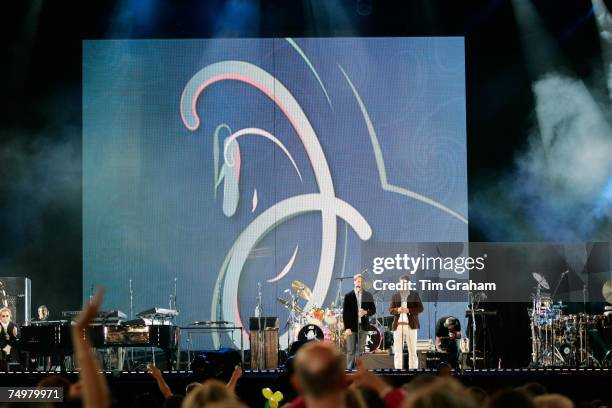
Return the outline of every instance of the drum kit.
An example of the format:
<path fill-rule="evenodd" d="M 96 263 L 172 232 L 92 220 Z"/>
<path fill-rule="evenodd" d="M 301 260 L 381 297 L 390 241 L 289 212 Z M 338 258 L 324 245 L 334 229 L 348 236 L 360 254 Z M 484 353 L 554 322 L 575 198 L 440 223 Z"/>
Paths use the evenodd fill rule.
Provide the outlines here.
<path fill-rule="evenodd" d="M 311 290 L 303 283 L 297 280 L 293 280 L 290 288 L 284 291 L 289 294 L 289 299 L 281 298 L 277 298 L 277 302 L 287 308 L 290 313 L 287 324 L 290 334 L 288 342 L 315 340 L 332 342 L 338 345 L 341 349 L 345 349 L 345 343 L 346 337 L 344 333 L 344 326 L 343 322 L 342 309 L 337 307 L 330 307 L 326 308 L 318 307 L 313 307 L 308 310 L 303 310 L 298 304 L 299 299 L 309 301 L 312 296 Z M 367 334 L 367 338 L 365 348 L 365 352 L 373 352 L 381 346 L 384 332 L 378 324 L 373 324 Z"/>
<path fill-rule="evenodd" d="M 550 290 L 550 285 L 541 274 L 532 273 L 537 283 L 536 293 L 532 295 L 532 306 L 529 312 L 531 324 L 532 346 L 532 367 L 612 367 L 612 306 L 606 306 L 603 314 L 592 315 L 587 313 L 565 314 L 566 305 L 561 302 L 553 302 L 554 292 L 552 296 L 544 290 Z M 612 304 L 612 278 L 604 284 L 603 291 L 604 297 L 608 303 Z"/>

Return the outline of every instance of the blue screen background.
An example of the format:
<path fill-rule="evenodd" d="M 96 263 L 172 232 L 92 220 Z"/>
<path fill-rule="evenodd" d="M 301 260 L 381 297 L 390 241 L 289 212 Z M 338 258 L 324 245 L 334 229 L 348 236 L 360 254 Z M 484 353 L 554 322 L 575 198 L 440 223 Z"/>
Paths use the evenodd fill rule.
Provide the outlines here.
<path fill-rule="evenodd" d="M 459 37 L 430 38 L 343 38 L 163 40 L 105 40 L 84 42 L 83 75 L 83 281 L 85 298 L 96 285 L 106 287 L 104 310 L 119 309 L 129 314 L 131 279 L 134 313 L 154 306 L 169 307 L 176 279 L 178 324 L 185 325 L 197 320 L 224 320 L 245 324 L 254 313 L 259 282 L 263 293 L 263 315 L 279 317 L 281 331 L 284 335 L 287 311 L 276 301 L 295 279 L 313 288 L 320 277 L 323 221 L 335 232 L 333 256 L 328 262 L 333 274 L 319 283 L 323 294 L 318 306 L 329 307 L 337 300 L 338 282 L 335 277 L 350 276 L 368 267 L 361 264 L 362 245 L 375 242 L 468 241 L 464 40 Z M 284 85 L 309 120 L 329 168 L 336 198 L 350 205 L 370 225 L 371 236 L 363 241 L 348 222 L 338 217 L 324 221 L 320 211 L 301 212 L 280 221 L 260 236 L 239 271 L 237 289 L 228 297 L 227 279 L 218 279 L 230 251 L 242 232 L 266 210 L 283 200 L 319 192 L 312 160 L 293 125 L 276 102 L 255 86 L 236 80 L 217 81 L 204 89 L 196 101 L 199 127 L 190 131 L 181 115 L 181 96 L 198 71 L 222 61 L 240 61 L 264 71 Z M 255 127 L 270 133 L 278 142 L 254 134 L 236 138 L 240 151 L 239 199 L 235 212 L 229 217 L 223 213 L 227 177 L 219 179 L 224 142 L 232 131 Z M 204 348 L 233 344 L 229 336 L 200 335 L 191 347 Z M 434 305 L 426 303 L 418 338 L 430 338 L 433 332 Z M 465 304 L 439 301 L 436 316 L 464 314 Z M 418 194 L 455 212 L 459 217 L 406 193 Z M 286 267 L 295 252 L 292 265 L 278 281 L 268 283 Z M 339 289 L 343 295 L 353 287 L 350 278 Z M 386 311 L 391 294 L 383 294 L 380 304 Z M 217 134 L 219 144 L 214 148 L 215 128 L 226 124 Z M 292 156 L 301 178 L 280 143 Z M 217 176 L 215 180 L 215 149 L 218 155 Z M 372 131 L 380 148 L 377 156 Z"/>

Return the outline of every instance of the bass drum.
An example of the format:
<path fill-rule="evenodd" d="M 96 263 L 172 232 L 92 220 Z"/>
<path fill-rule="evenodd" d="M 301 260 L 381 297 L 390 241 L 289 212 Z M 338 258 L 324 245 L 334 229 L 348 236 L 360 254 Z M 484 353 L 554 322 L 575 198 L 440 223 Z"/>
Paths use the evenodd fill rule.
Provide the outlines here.
<path fill-rule="evenodd" d="M 377 323 L 376 324 L 372 324 L 367 332 L 367 336 L 365 346 L 365 353 L 373 352 L 380 348 L 382 343 L 384 331 L 383 327 Z"/>
<path fill-rule="evenodd" d="M 331 335 L 327 327 L 314 324 L 307 324 L 300 329 L 297 335 L 296 340 L 301 341 L 309 341 L 313 340 L 322 341 L 331 341 Z"/>

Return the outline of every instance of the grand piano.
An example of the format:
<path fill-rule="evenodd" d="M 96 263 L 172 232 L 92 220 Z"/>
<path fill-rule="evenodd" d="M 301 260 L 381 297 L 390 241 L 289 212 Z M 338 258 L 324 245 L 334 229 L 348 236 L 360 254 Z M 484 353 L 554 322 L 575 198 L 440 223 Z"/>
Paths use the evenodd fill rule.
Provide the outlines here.
<path fill-rule="evenodd" d="M 164 351 L 167 361 L 172 361 L 172 355 L 178 349 L 180 331 L 177 326 L 170 324 L 146 324 L 144 320 L 139 320 L 124 322 L 109 318 L 108 313 L 89 326 L 89 334 L 93 347 L 97 349 L 132 347 L 147 347 L 160 349 Z M 67 320 L 59 321 L 37 322 L 21 327 L 19 340 L 20 350 L 29 352 L 32 357 L 54 357 L 62 363 L 65 357 L 74 353 L 71 338 L 71 322 Z"/>

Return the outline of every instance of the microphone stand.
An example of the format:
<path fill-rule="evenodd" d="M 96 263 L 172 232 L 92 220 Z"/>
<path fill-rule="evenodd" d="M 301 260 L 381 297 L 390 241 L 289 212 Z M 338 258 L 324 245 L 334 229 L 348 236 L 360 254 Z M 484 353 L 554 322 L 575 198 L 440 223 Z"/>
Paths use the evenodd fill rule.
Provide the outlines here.
<path fill-rule="evenodd" d="M 258 359 L 258 363 L 259 369 L 265 368 L 264 365 L 265 360 L 263 355 L 264 351 L 264 335 L 262 319 L 262 295 L 261 284 L 262 283 L 258 282 L 258 300 L 257 305 L 255 310 L 256 316 L 258 319 Z"/>
<path fill-rule="evenodd" d="M 172 302 L 172 306 L 174 306 L 169 309 L 177 311 L 176 312 L 176 314 L 171 316 L 170 321 L 172 326 L 173 325 L 175 324 L 175 319 L 178 314 L 179 311 L 177 305 L 177 278 L 175 275 L 174 282 L 174 290 Z M 179 370 L 180 360 L 180 346 L 177 350 L 176 359 L 176 365 L 175 363 L 176 370 Z M 170 366 L 170 363 L 168 363 L 168 366 Z"/>
<path fill-rule="evenodd" d="M 551 299 L 553 302 L 554 304 L 554 298 L 559 287 L 564 278 L 569 272 L 569 270 L 566 270 L 566 271 L 562 273 L 560 278 L 555 288 L 551 297 Z"/>
<path fill-rule="evenodd" d="M 130 316 L 130 320 L 133 320 L 134 316 L 133 311 L 133 294 L 132 279 L 129 279 L 129 284 L 130 304 L 130 312 L 129 310 Z M 130 368 L 132 368 L 134 364 L 134 349 L 132 346 L 130 349 L 130 360 L 129 364 Z"/>
<path fill-rule="evenodd" d="M 361 320 L 359 303 L 357 306 L 358 310 L 357 333 L 357 340 L 356 338 L 357 349 L 356 358 L 360 358 L 361 356 L 360 334 L 360 332 Z M 363 294 L 360 288 L 360 293 L 362 297 L 362 301 L 363 299 Z M 354 363 L 356 367 L 356 360 Z"/>
<path fill-rule="evenodd" d="M 129 282 L 129 287 L 130 303 L 130 307 L 129 305 L 130 311 L 130 318 L 132 321 L 133 317 L 133 292 L 132 283 L 132 279 L 130 279 Z"/>
<path fill-rule="evenodd" d="M 339 308 L 340 306 L 340 302 L 342 287 L 342 282 L 347 279 L 352 279 L 351 275 L 346 277 L 345 276 L 341 276 L 334 279 L 338 281 L 337 291 L 336 292 L 336 296 L 332 305 L 333 308 Z"/>
<path fill-rule="evenodd" d="M 356 357 L 360 358 L 362 354 L 362 348 L 360 342 L 360 338 L 361 322 L 362 318 L 360 315 L 360 310 L 363 303 L 363 297 L 364 291 L 362 287 L 359 287 L 359 292 L 361 296 L 362 304 L 360 305 L 358 304 L 358 314 L 357 337 L 357 353 Z M 360 273 L 363 277 L 364 276 L 368 273 L 368 268 L 366 268 Z M 365 348 L 365 344 L 363 344 L 363 348 Z M 365 283 L 365 280 L 362 280 L 363 283 Z M 356 366 L 356 361 L 355 364 Z"/>
<path fill-rule="evenodd" d="M 433 335 L 434 341 L 434 350 L 436 346 L 435 337 L 436 333 L 435 332 L 437 325 L 438 305 L 438 295 L 436 292 L 436 299 L 434 302 L 434 320 L 433 324 L 434 330 L 434 337 Z M 430 324 L 430 329 L 431 331 L 432 324 Z M 431 338 L 432 338 L 431 334 L 430 337 Z"/>
<path fill-rule="evenodd" d="M 475 308 L 474 295 L 471 291 L 470 295 L 470 299 L 472 318 L 472 360 L 473 358 L 472 365 L 472 371 L 475 371 L 476 367 L 476 321 Z"/>
<path fill-rule="evenodd" d="M 177 277 L 175 277 L 174 280 L 174 291 L 173 306 L 175 306 L 171 309 L 173 309 L 177 312 L 177 316 L 179 311 L 177 304 Z"/>
<path fill-rule="evenodd" d="M 356 358 L 360 358 L 362 354 L 362 348 L 360 342 L 360 337 L 361 323 L 362 317 L 360 314 L 360 309 L 362 309 L 363 299 L 363 288 L 359 287 L 359 292 L 361 296 L 362 303 L 361 305 L 357 304 L 358 313 L 357 330 L 357 340 L 356 338 L 357 349 Z M 365 347 L 365 344 L 362 346 Z M 356 361 L 355 364 L 356 366 Z"/>
<path fill-rule="evenodd" d="M 588 321 L 585 321 L 583 325 L 579 329 L 581 332 L 581 337 L 584 332 L 584 348 L 585 358 L 584 360 L 586 364 L 585 366 L 589 366 L 590 359 L 593 358 L 589 352 L 588 341 L 588 336 L 587 327 Z M 587 289 L 587 285 L 585 283 L 583 286 L 583 312 L 584 312 L 583 316 L 586 316 Z M 582 354 L 582 348 L 581 351 Z"/>
<path fill-rule="evenodd" d="M 383 313 L 381 312 L 380 315 L 380 322 L 377 317 L 376 319 L 375 319 L 378 324 L 380 324 L 380 328 L 382 328 L 381 339 L 381 351 L 385 351 L 385 334 L 387 330 L 386 326 L 385 325 L 385 318 Z M 375 304 L 378 303 L 378 307 L 376 309 L 378 315 L 378 311 L 383 311 L 384 304 L 384 300 L 378 293 L 375 299 Z"/>

